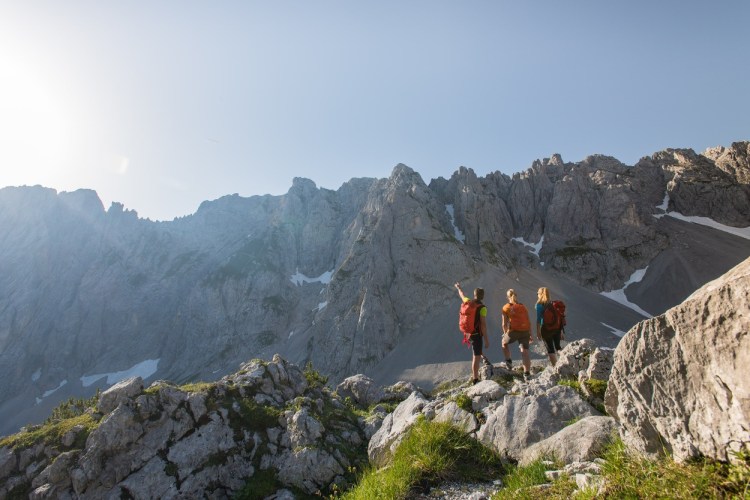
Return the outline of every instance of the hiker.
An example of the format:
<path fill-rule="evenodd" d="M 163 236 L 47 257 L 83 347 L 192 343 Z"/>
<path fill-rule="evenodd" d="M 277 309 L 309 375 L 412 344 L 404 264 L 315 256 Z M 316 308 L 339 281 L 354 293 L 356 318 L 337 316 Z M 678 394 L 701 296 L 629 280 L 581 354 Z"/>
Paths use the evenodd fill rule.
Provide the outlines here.
<path fill-rule="evenodd" d="M 474 288 L 474 295 L 473 304 L 466 304 L 474 307 L 474 318 L 467 318 L 471 325 L 468 329 L 473 331 L 463 333 L 468 337 L 464 339 L 471 344 L 473 354 L 472 361 L 472 384 L 476 384 L 479 380 L 479 368 L 483 357 L 482 342 L 485 349 L 489 349 L 489 338 L 487 334 L 486 324 L 487 308 L 482 302 L 484 295 L 484 290 L 481 288 Z M 464 295 L 459 282 L 454 284 L 463 303 L 469 303 L 473 301 Z M 465 318 L 460 318 L 460 325 L 464 323 Z M 462 307 L 462 312 L 468 308 Z"/>
<path fill-rule="evenodd" d="M 518 342 L 520 347 L 524 372 L 524 378 L 530 378 L 530 368 L 531 364 L 529 350 L 529 344 L 534 341 L 530 333 L 530 323 L 527 309 L 522 303 L 518 302 L 516 292 L 512 289 L 508 289 L 507 294 L 508 302 L 502 307 L 502 327 L 503 331 L 502 344 L 502 348 L 505 358 L 505 367 L 510 370 L 512 367 L 512 360 L 509 345 L 514 342 Z"/>
<path fill-rule="evenodd" d="M 553 367 L 557 361 L 557 354 L 561 349 L 561 340 L 564 340 L 564 313 L 565 309 L 563 304 L 561 312 L 559 304 L 563 303 L 560 301 L 552 301 L 547 287 L 542 287 L 538 289 L 538 299 L 536 305 L 536 333 L 537 339 L 545 341 L 549 360 Z"/>

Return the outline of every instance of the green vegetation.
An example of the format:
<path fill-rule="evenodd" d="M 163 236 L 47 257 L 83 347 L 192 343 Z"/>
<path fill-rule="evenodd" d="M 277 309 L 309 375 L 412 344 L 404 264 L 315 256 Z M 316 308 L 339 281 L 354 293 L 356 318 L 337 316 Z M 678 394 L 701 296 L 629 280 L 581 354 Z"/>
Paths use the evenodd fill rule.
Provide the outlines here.
<path fill-rule="evenodd" d="M 473 411 L 471 398 L 464 393 L 459 393 L 454 399 L 458 407 L 468 412 L 472 412 Z"/>
<path fill-rule="evenodd" d="M 45 420 L 45 424 L 54 424 L 75 417 L 82 415 L 87 409 L 96 407 L 100 396 L 100 391 L 98 388 L 95 395 L 88 399 L 76 398 L 71 398 L 61 403 L 53 409 L 49 417 Z"/>
<path fill-rule="evenodd" d="M 431 392 L 432 397 L 436 397 L 443 393 L 459 387 L 466 382 L 455 379 L 457 380 L 451 380 L 443 382 L 437 385 Z"/>
<path fill-rule="evenodd" d="M 0 440 L 0 448 L 8 446 L 14 449 L 22 449 L 31 447 L 39 443 L 61 447 L 60 441 L 64 435 L 77 425 L 81 425 L 84 429 L 77 436 L 71 448 L 83 448 L 88 434 L 98 426 L 98 422 L 88 413 L 85 414 L 57 421 L 53 423 L 46 423 L 40 426 L 34 426 L 27 431 L 8 436 Z"/>
<path fill-rule="evenodd" d="M 427 421 L 421 418 L 411 429 L 396 451 L 390 466 L 379 470 L 371 469 L 365 472 L 357 486 L 343 495 L 344 499 L 394 499 L 405 498 L 414 490 L 422 489 L 446 480 L 456 479 L 485 481 L 490 478 L 499 476 L 502 471 L 502 467 L 499 457 L 490 450 L 458 429 L 449 425 Z"/>
<path fill-rule="evenodd" d="M 518 499 L 518 500 L 554 498 L 559 499 L 566 499 L 573 498 L 573 493 L 577 487 L 575 481 L 565 476 L 545 489 L 534 488 L 539 485 L 544 485 L 548 483 L 544 473 L 549 469 L 543 460 L 539 459 L 524 467 L 510 465 L 508 473 L 503 479 L 504 486 L 498 493 L 493 496 L 493 500 Z"/>
<path fill-rule="evenodd" d="M 59 440 L 76 425 L 80 425 L 84 428 L 77 436 L 71 448 L 83 448 L 88 434 L 98 426 L 98 422 L 87 410 L 95 408 L 99 399 L 100 393 L 98 389 L 96 394 L 89 399 L 71 398 L 61 403 L 53 409 L 50 415 L 42 425 L 31 426 L 25 431 L 0 439 L 0 448 L 8 446 L 14 449 L 21 449 L 33 446 L 41 442 L 58 447 L 62 446 Z"/>
<path fill-rule="evenodd" d="M 732 465 L 704 459 L 677 465 L 669 456 L 656 460 L 649 460 L 628 451 L 622 441 L 618 439 L 608 446 L 603 455 L 602 476 L 604 480 L 603 491 L 577 491 L 575 480 L 565 475 L 542 490 L 536 487 L 548 483 L 544 474 L 548 468 L 541 459 L 525 467 L 510 467 L 509 474 L 503 478 L 504 488 L 494 496 L 492 500 L 519 499 L 563 499 L 592 500 L 598 498 L 624 498 L 629 499 L 652 498 L 713 498 L 742 499 L 750 496 L 750 452 L 738 455 L 738 462 Z"/>
<path fill-rule="evenodd" d="M 569 426 L 574 424 L 581 420 L 581 416 L 577 416 L 565 422 L 565 426 Z"/>
<path fill-rule="evenodd" d="M 566 386 L 570 387 L 574 389 L 580 394 L 583 396 L 583 393 L 580 384 L 577 380 L 569 379 L 562 379 L 558 381 L 558 385 Z"/>
<path fill-rule="evenodd" d="M 328 382 L 328 378 L 324 376 L 314 369 L 311 362 L 308 362 L 305 367 L 303 372 L 306 379 L 310 388 L 320 388 L 324 386 Z"/>
<path fill-rule="evenodd" d="M 271 469 L 262 470 L 258 468 L 252 477 L 248 479 L 244 486 L 234 497 L 235 500 L 261 500 L 273 494 L 278 490 L 280 486 L 277 480 L 276 473 Z"/>
<path fill-rule="evenodd" d="M 605 496 L 612 498 L 664 498 L 666 493 L 669 498 L 748 498 L 750 494 L 750 453 L 745 452 L 737 456 L 738 462 L 732 465 L 705 459 L 678 464 L 670 456 L 653 461 L 629 452 L 621 440 L 617 440 L 607 448 L 604 454 L 603 475 L 605 479 Z M 592 495 L 580 498 L 596 498 Z"/>
<path fill-rule="evenodd" d="M 208 393 L 215 387 L 215 383 L 205 382 L 194 382 L 185 384 L 179 387 L 182 391 L 190 393 L 197 393 L 199 392 Z"/>
<path fill-rule="evenodd" d="M 606 391 L 607 385 L 607 381 L 603 380 L 595 379 L 587 379 L 584 383 L 589 392 L 595 397 L 603 400 Z"/>

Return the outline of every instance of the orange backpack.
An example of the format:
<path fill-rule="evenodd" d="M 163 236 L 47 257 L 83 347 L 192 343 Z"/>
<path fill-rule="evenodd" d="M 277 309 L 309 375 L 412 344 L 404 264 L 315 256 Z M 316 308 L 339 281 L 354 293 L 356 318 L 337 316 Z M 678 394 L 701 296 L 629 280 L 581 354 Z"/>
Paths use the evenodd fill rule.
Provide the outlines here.
<path fill-rule="evenodd" d="M 510 304 L 506 314 L 509 318 L 511 331 L 530 331 L 530 324 L 528 312 L 525 306 L 521 303 L 516 303 L 514 304 Z"/>

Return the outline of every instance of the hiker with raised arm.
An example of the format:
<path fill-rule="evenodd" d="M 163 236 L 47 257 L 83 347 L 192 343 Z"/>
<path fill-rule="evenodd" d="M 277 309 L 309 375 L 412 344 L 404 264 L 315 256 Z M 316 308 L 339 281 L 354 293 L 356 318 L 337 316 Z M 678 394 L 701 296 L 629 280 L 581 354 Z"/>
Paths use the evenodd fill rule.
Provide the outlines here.
<path fill-rule="evenodd" d="M 528 312 L 526 308 L 522 303 L 518 302 L 516 292 L 512 289 L 508 289 L 507 294 L 508 302 L 502 307 L 502 327 L 503 331 L 502 344 L 502 348 L 505 358 L 504 366 L 508 369 L 512 369 L 512 359 L 509 345 L 515 342 L 519 343 L 524 371 L 524 379 L 530 379 L 530 368 L 531 364 L 529 350 L 529 345 L 533 340 L 530 331 L 530 324 Z"/>
<path fill-rule="evenodd" d="M 458 282 L 453 285 L 457 290 L 462 302 L 459 315 L 459 328 L 464 334 L 464 343 L 470 343 L 473 355 L 472 360 L 472 376 L 471 383 L 476 384 L 479 380 L 479 369 L 483 354 L 483 343 L 485 349 L 489 349 L 489 338 L 487 334 L 486 324 L 487 308 L 482 302 L 484 295 L 484 290 L 481 288 L 474 288 L 474 298 L 470 299 L 466 297 Z"/>
<path fill-rule="evenodd" d="M 552 301 L 547 287 L 542 287 L 538 289 L 538 299 L 536 305 L 536 338 L 545 342 L 549 359 L 552 366 L 556 365 L 557 359 L 557 354 L 561 349 L 561 340 L 564 340 L 564 327 L 566 322 L 565 315 L 565 304 L 559 300 Z"/>

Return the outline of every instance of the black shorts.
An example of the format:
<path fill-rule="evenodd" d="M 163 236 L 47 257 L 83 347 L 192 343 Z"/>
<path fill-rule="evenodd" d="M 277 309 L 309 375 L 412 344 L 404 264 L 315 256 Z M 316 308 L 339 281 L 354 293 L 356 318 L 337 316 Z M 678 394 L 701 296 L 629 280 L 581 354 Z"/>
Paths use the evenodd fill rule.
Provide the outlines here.
<path fill-rule="evenodd" d="M 474 357 L 475 356 L 481 356 L 483 351 L 482 350 L 483 345 L 482 342 L 482 335 L 479 333 L 474 333 L 469 337 L 471 344 Z"/>
<path fill-rule="evenodd" d="M 561 350 L 561 330 L 546 332 L 542 331 L 542 338 L 546 345 L 548 354 L 554 354 Z"/>

